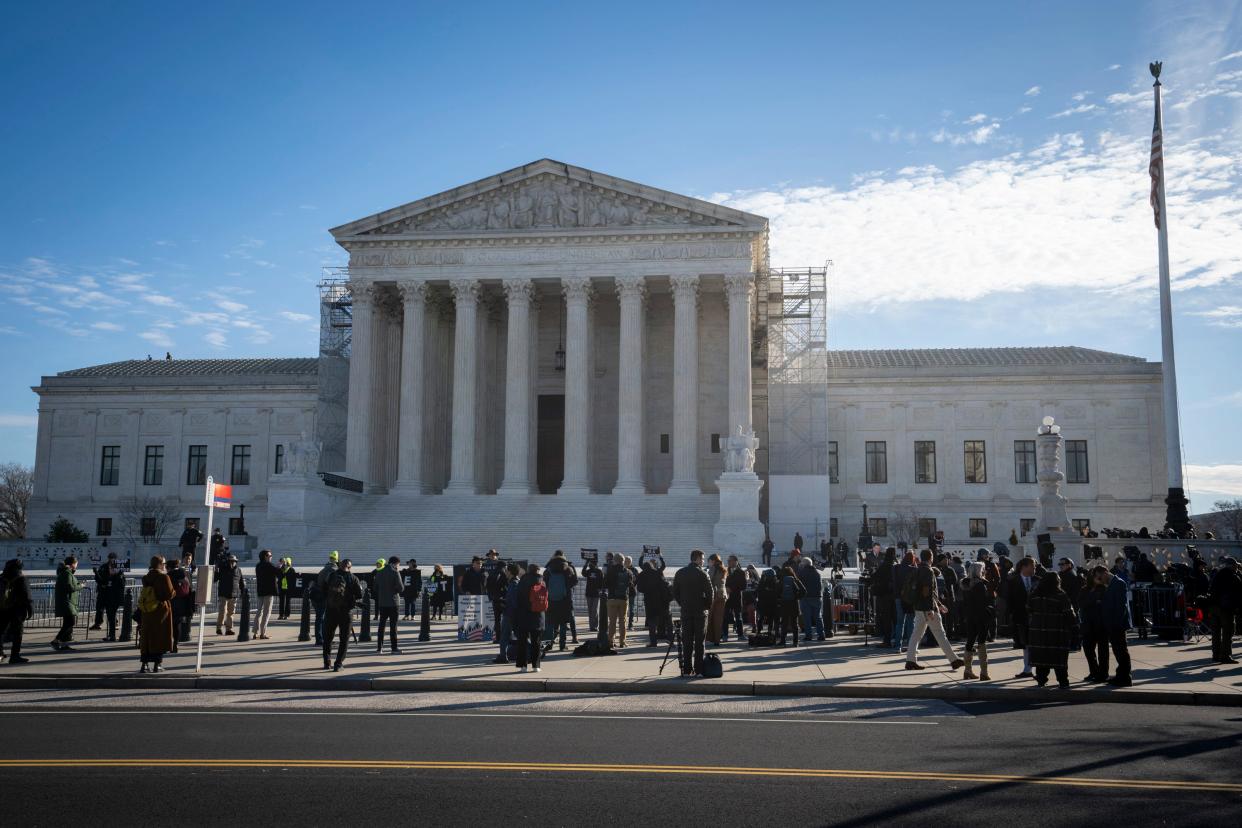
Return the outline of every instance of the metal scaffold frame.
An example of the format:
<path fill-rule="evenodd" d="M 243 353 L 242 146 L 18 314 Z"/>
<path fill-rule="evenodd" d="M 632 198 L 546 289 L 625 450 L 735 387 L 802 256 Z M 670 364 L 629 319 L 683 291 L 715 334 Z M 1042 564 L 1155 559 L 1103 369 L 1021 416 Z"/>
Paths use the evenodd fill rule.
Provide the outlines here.
<path fill-rule="evenodd" d="M 768 474 L 827 474 L 828 452 L 826 389 L 828 376 L 827 329 L 827 273 L 830 261 L 824 268 L 772 268 L 766 272 L 766 295 L 767 429 L 769 437 Z"/>
<path fill-rule="evenodd" d="M 348 267 L 324 267 L 318 285 L 320 301 L 320 355 L 350 357 L 352 325 L 352 298 L 348 290 Z"/>

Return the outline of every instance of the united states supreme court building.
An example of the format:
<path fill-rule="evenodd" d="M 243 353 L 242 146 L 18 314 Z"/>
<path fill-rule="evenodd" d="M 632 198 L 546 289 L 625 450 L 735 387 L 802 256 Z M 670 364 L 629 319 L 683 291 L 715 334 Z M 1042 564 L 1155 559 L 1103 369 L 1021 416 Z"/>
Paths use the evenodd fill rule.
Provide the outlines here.
<path fill-rule="evenodd" d="M 337 227 L 332 236 L 349 253 L 349 266 L 326 274 L 320 286 L 320 354 L 301 358 L 135 360 L 63 371 L 40 381 L 35 490 L 28 526 L 38 535 L 59 515 L 113 544 L 156 535 L 174 541 L 185 520 L 204 519 L 203 488 L 207 475 L 233 485 L 233 500 L 247 508 L 226 515 L 234 550 L 265 546 L 289 555 L 334 549 L 363 559 L 392 554 L 452 563 L 492 547 L 541 562 L 556 548 L 638 549 L 658 544 L 676 561 L 694 547 L 756 557 L 766 532 L 783 551 L 794 537 L 857 540 L 866 503 L 869 528 L 881 544 L 923 538 L 933 531 L 978 546 L 1034 528 L 1037 497 L 1035 431 L 1043 415 L 1055 416 L 1065 434 L 1065 494 L 1074 526 L 1161 526 L 1165 485 L 1160 363 L 1080 347 L 843 351 L 828 349 L 827 268 L 770 268 L 767 218 L 545 159 Z"/>

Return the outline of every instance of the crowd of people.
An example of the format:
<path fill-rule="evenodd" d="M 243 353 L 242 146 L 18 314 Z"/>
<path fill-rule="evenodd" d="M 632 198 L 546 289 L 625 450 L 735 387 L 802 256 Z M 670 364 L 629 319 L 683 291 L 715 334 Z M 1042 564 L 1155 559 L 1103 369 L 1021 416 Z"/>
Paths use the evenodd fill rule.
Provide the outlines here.
<path fill-rule="evenodd" d="M 451 577 L 438 564 L 425 582 L 416 560 L 378 559 L 372 571 L 356 575 L 352 561 L 333 552 L 304 588 L 325 669 L 340 671 L 345 663 L 360 603 L 373 600 L 377 617 L 376 653 L 400 654 L 398 621 L 415 619 L 420 595 L 431 618 L 442 618 L 454 595 L 488 597 L 497 652 L 493 662 L 539 673 L 545 654 L 580 644 L 573 595 L 583 587 L 588 627 L 606 653 L 631 646 L 639 595 L 642 599 L 646 646 L 677 645 L 682 676 L 703 674 L 705 650 L 734 638 L 758 646 L 799 646 L 800 640 L 823 640 L 834 633 L 823 599 L 832 592 L 818 564 L 795 546 L 785 562 L 762 568 L 694 549 L 689 563 L 670 577 L 659 549 L 645 549 L 638 562 L 621 553 L 585 554 L 581 571 L 558 549 L 544 565 L 502 560 L 494 548 Z M 971 563 L 937 549 L 901 550 L 890 546 L 863 574 L 881 646 L 903 653 L 906 670 L 921 670 L 919 647 L 938 646 L 952 670 L 964 669 L 964 679 L 989 681 L 989 647 L 1006 637 L 1023 653 L 1018 677 L 1069 687 L 1068 654 L 1081 650 L 1089 668 L 1084 682 L 1128 686 L 1133 682 L 1126 634 L 1136 627 L 1143 638 L 1150 626 L 1132 597 L 1131 583 L 1158 585 L 1166 576 L 1145 555 L 1119 556 L 1110 568 L 1099 563 L 1079 568 L 1066 557 L 1048 569 L 1028 556 L 1015 562 L 982 549 Z M 163 657 L 188 639 L 197 604 L 194 593 L 194 550 L 183 547 L 180 560 L 154 556 L 139 588 L 132 616 L 138 627 L 141 672 L 161 672 Z M 1238 664 L 1231 651 L 1237 613 L 1242 610 L 1242 580 L 1236 560 L 1224 556 L 1214 568 L 1198 557 L 1178 575 L 1186 604 L 1202 610 L 1212 630 L 1212 659 L 1220 664 Z M 256 640 L 270 639 L 270 621 L 291 618 L 292 599 L 302 584 L 289 556 L 274 562 L 270 550 L 262 550 L 254 572 Z M 23 627 L 35 607 L 19 558 L 7 562 L 0 577 L 0 640 L 9 644 L 9 663 L 27 663 L 22 653 Z M 108 626 L 104 642 L 118 639 L 118 613 L 128 590 L 123 563 L 112 553 L 93 572 L 96 599 L 93 631 Z M 236 557 L 220 546 L 214 566 L 216 635 L 231 636 L 247 585 Z M 62 622 L 50 645 L 58 651 L 72 650 L 82 588 L 77 560 L 69 556 L 57 567 L 53 611 Z M 761 551 L 771 559 L 770 539 Z"/>

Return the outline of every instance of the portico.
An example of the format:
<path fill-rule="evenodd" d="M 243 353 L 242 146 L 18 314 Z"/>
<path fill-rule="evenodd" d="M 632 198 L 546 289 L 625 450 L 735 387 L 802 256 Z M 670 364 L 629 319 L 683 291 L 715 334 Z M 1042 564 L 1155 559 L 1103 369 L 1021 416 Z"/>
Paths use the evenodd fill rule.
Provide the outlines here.
<path fill-rule="evenodd" d="M 469 496 L 555 494 L 569 499 L 608 494 L 619 506 L 638 495 L 696 498 L 717 492 L 732 434 L 752 432 L 751 356 L 755 271 L 766 258 L 767 221 L 761 217 L 548 160 L 544 160 L 334 229 L 334 238 L 350 253 L 349 282 L 353 306 L 345 473 L 372 494 Z M 448 429 L 427 429 L 438 409 L 449 413 Z M 762 536 L 757 510 L 748 518 Z"/>

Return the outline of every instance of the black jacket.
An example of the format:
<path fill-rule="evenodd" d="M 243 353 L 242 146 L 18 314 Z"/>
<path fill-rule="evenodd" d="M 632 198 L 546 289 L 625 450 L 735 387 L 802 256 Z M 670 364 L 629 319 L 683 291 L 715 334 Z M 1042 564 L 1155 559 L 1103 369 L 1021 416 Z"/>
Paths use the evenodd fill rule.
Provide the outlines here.
<path fill-rule="evenodd" d="M 976 638 L 986 638 L 995 617 L 994 597 L 986 582 L 982 580 L 975 580 L 965 589 L 963 599 L 963 615 L 966 625 L 968 634 Z"/>
<path fill-rule="evenodd" d="M 714 589 L 711 583 L 710 577 L 702 567 L 691 564 L 678 570 L 674 577 L 672 590 L 674 599 L 679 605 L 683 614 L 704 613 L 709 611 L 714 597 Z"/>
<path fill-rule="evenodd" d="M 363 597 L 362 584 L 358 577 L 338 569 L 327 578 L 326 591 L 330 593 L 334 587 L 341 579 L 345 579 L 345 593 L 346 605 L 344 609 L 345 614 L 350 612 Z M 326 604 L 326 611 L 330 613 L 337 611 L 329 600 Z"/>
<path fill-rule="evenodd" d="M 636 586 L 638 591 L 643 594 L 645 606 L 649 612 L 659 612 L 663 614 L 668 608 L 672 598 L 672 594 L 667 582 L 660 571 L 651 567 L 644 567 L 638 577 Z"/>
<path fill-rule="evenodd" d="M 1006 601 L 1011 620 L 1015 624 L 1026 625 L 1028 621 L 1028 601 L 1029 595 L 1020 575 L 1015 571 L 1008 580 L 1006 595 Z"/>
<path fill-rule="evenodd" d="M 634 575 L 626 567 L 614 564 L 606 573 L 608 598 L 615 600 L 628 600 L 634 587 Z"/>
<path fill-rule="evenodd" d="M 9 598 L 7 607 L 0 607 L 0 612 L 9 617 L 24 620 L 30 619 L 33 614 L 33 602 L 28 582 L 25 575 L 20 575 L 10 581 L 4 578 L 0 578 L 0 602 L 7 593 Z"/>
<path fill-rule="evenodd" d="M 1242 604 L 1242 578 L 1236 569 L 1230 569 L 1222 567 L 1212 576 L 1210 591 L 1212 598 L 1212 605 L 1222 612 L 1236 611 Z"/>
<path fill-rule="evenodd" d="M 236 564 L 231 566 L 226 563 L 216 566 L 216 578 L 219 598 L 240 598 L 242 591 L 242 571 Z"/>
<path fill-rule="evenodd" d="M 585 594 L 587 598 L 600 596 L 604 586 L 604 572 L 596 565 L 590 565 L 583 569 L 582 575 L 585 581 Z"/>
<path fill-rule="evenodd" d="M 255 575 L 256 594 L 261 597 L 266 596 L 275 596 L 278 592 L 277 582 L 279 570 L 272 562 L 260 560 L 255 566 Z"/>

